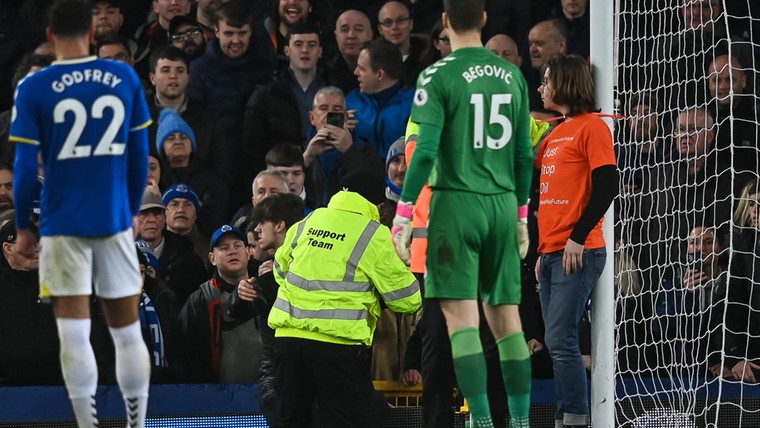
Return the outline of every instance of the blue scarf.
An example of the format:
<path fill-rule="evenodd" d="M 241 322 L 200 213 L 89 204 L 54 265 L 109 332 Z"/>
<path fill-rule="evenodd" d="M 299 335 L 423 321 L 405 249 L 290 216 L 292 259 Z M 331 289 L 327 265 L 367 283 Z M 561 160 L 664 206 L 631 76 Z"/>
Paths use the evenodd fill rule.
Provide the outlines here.
<path fill-rule="evenodd" d="M 396 197 L 395 199 L 391 198 L 388 194 L 385 195 L 389 198 L 387 199 L 392 199 L 396 201 L 398 201 L 402 192 L 402 189 L 393 184 L 389 177 L 386 175 L 385 179 L 387 187 L 387 190 Z"/>
<path fill-rule="evenodd" d="M 159 320 L 153 303 L 145 291 L 142 291 L 142 301 L 140 305 L 139 312 L 140 321 L 142 329 L 147 332 L 151 338 L 152 354 L 152 365 L 158 367 L 168 367 L 164 347 L 164 340 Z"/>

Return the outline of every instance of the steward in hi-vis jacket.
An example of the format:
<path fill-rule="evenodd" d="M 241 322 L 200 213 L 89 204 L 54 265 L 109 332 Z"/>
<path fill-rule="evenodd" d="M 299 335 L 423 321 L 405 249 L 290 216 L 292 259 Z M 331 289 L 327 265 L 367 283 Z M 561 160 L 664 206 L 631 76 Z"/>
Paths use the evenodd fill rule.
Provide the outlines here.
<path fill-rule="evenodd" d="M 355 192 L 341 191 L 331 198 L 327 208 L 320 208 L 289 229 L 284 242 L 275 255 L 275 277 L 280 287 L 267 323 L 275 330 L 274 362 L 277 390 L 281 397 L 280 427 L 310 427 L 315 398 L 319 425 L 334 427 L 362 427 L 371 425 L 374 391 L 370 376 L 370 349 L 375 327 L 381 312 L 381 300 L 392 310 L 402 313 L 414 313 L 422 305 L 418 282 L 395 253 L 388 228 L 380 224 L 377 207 Z"/>

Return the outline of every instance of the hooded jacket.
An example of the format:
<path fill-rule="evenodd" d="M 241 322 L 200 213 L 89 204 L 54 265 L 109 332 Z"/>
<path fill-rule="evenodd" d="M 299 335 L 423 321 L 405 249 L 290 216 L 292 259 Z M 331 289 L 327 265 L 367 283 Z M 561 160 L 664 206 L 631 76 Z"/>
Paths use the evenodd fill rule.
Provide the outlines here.
<path fill-rule="evenodd" d="M 289 228 L 284 242 L 275 255 L 275 278 L 280 285 L 268 322 L 270 327 L 275 328 L 275 337 L 293 337 L 339 344 L 370 346 L 381 309 L 381 298 L 394 312 L 413 313 L 421 306 L 421 296 L 418 282 L 395 253 L 388 228 L 380 224 L 377 207 L 355 192 L 341 191 L 331 198 L 327 208 L 316 209 L 310 216 Z"/>

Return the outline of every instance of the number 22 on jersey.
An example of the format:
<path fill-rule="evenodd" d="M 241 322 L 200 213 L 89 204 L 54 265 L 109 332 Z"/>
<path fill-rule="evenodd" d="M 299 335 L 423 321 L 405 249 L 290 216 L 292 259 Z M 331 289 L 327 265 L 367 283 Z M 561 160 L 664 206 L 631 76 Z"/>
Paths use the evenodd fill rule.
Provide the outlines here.
<path fill-rule="evenodd" d="M 60 101 L 53 110 L 53 119 L 56 124 L 66 123 L 66 113 L 72 112 L 74 116 L 74 121 L 61 149 L 57 157 L 58 160 L 108 155 L 115 156 L 121 155 L 125 152 L 126 144 L 113 142 L 124 122 L 125 114 L 125 109 L 121 100 L 113 95 L 103 95 L 95 100 L 89 113 L 83 103 L 73 98 L 67 98 Z M 93 151 L 90 145 L 78 145 L 88 120 L 103 120 L 105 109 L 110 109 L 113 114 L 111 121 Z"/>
<path fill-rule="evenodd" d="M 489 117 L 489 125 L 494 124 L 500 125 L 502 129 L 502 135 L 498 138 L 493 138 L 490 134 L 489 136 L 484 128 L 485 107 L 484 104 L 484 94 L 471 94 L 470 103 L 474 108 L 473 144 L 475 149 L 482 149 L 485 141 L 488 148 L 498 150 L 506 146 L 510 141 L 512 134 L 512 124 L 508 117 L 499 112 L 501 105 L 510 104 L 512 99 L 512 94 L 493 94 L 491 97 Z"/>

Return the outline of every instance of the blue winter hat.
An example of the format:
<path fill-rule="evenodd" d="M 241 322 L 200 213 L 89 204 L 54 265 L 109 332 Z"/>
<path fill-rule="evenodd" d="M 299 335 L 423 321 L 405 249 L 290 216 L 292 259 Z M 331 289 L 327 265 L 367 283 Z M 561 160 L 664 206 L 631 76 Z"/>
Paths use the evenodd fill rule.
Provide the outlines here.
<path fill-rule="evenodd" d="M 196 213 L 200 213 L 201 209 L 201 205 L 200 200 L 193 188 L 187 184 L 177 183 L 168 188 L 164 193 L 162 199 L 163 204 L 168 207 L 169 202 L 176 198 L 182 198 L 191 201 L 195 207 Z"/>
<path fill-rule="evenodd" d="M 158 127 L 156 139 L 156 144 L 159 154 L 163 154 L 163 147 L 166 140 L 174 133 L 184 133 L 191 141 L 192 150 L 195 151 L 196 147 L 196 140 L 195 135 L 192 129 L 174 109 L 164 108 L 160 113 L 158 123 Z"/>
<path fill-rule="evenodd" d="M 143 240 L 139 240 L 135 242 L 137 248 L 144 257 L 148 265 L 152 267 L 157 271 L 159 267 L 159 261 L 152 249 L 149 243 Z"/>
<path fill-rule="evenodd" d="M 236 237 L 240 238 L 243 242 L 247 244 L 247 240 L 245 234 L 239 229 L 233 226 L 225 224 L 216 230 L 212 235 L 210 243 L 210 247 L 209 251 L 212 252 L 215 246 L 216 247 L 223 236 L 230 234 L 236 235 Z"/>
<path fill-rule="evenodd" d="M 385 169 L 387 174 L 388 169 L 390 164 L 392 160 L 399 156 L 405 155 L 405 137 L 401 137 L 392 144 L 387 153 Z"/>

